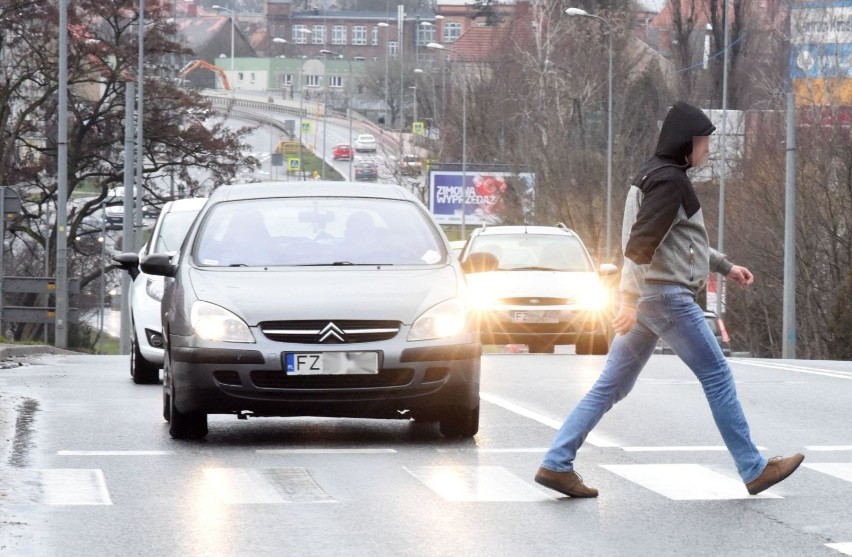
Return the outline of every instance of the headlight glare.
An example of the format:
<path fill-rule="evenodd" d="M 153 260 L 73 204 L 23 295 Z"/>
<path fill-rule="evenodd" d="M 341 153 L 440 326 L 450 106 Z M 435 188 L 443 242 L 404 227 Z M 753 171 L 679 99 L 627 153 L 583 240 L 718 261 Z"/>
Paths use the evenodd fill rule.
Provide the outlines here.
<path fill-rule="evenodd" d="M 191 307 L 190 322 L 193 329 L 198 336 L 206 340 L 227 342 L 254 343 L 255 340 L 247 324 L 233 313 L 219 306 L 201 301 L 195 301 Z"/>
<path fill-rule="evenodd" d="M 415 320 L 408 335 L 408 341 L 426 340 L 451 337 L 460 334 L 465 328 L 467 324 L 467 309 L 462 301 L 458 299 L 451 299 L 432 307 Z"/>

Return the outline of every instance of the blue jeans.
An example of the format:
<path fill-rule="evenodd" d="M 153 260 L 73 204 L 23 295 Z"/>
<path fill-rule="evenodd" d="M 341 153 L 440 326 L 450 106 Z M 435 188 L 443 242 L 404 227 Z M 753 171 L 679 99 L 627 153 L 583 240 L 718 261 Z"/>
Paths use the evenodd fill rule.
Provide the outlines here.
<path fill-rule="evenodd" d="M 638 303 L 636 325 L 625 335 L 616 335 L 604 368 L 595 384 L 573 410 L 558 432 L 542 463 L 542 467 L 558 472 L 571 471 L 577 451 L 591 431 L 611 407 L 631 391 L 640 373 L 651 356 L 659 338 L 663 338 L 680 358 L 686 363 L 700 381 L 717 427 L 737 467 L 740 476 L 746 484 L 759 476 L 767 464 L 750 437 L 748 425 L 737 396 L 732 372 L 691 290 L 683 286 L 647 284 Z"/>

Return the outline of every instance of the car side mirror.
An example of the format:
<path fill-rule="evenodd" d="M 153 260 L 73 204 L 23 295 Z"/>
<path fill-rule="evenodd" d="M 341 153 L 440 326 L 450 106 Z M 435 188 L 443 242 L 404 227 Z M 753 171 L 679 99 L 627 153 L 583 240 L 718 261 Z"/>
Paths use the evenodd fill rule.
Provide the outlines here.
<path fill-rule="evenodd" d="M 176 273 L 176 266 L 172 264 L 170 255 L 161 253 L 156 253 L 148 256 L 143 259 L 140 265 L 142 272 L 151 275 L 167 277 L 174 277 Z"/>
<path fill-rule="evenodd" d="M 461 264 L 464 273 L 469 274 L 493 271 L 497 269 L 499 265 L 499 261 L 496 256 L 489 252 L 475 252 L 469 254 Z"/>
<path fill-rule="evenodd" d="M 618 272 L 618 268 L 616 265 L 605 263 L 600 265 L 599 270 L 599 274 L 602 276 L 610 276 L 615 274 Z"/>
<path fill-rule="evenodd" d="M 140 274 L 139 265 L 139 255 L 134 252 L 123 252 L 112 256 L 112 259 L 117 263 L 119 268 L 125 271 L 127 271 L 132 281 Z"/>

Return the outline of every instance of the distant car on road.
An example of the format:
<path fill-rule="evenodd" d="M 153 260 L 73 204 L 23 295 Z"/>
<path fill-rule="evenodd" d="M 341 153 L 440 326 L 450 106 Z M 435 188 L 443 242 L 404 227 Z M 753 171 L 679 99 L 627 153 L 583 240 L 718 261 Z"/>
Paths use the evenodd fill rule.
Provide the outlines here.
<path fill-rule="evenodd" d="M 439 225 L 418 199 L 401 186 L 320 181 L 230 185 L 217 188 L 188 233 L 184 247 L 174 260 L 165 254 L 151 254 L 141 262 L 143 272 L 168 277 L 161 310 L 165 341 L 163 407 L 172 438 L 195 439 L 208 435 L 207 414 L 233 414 L 237 416 L 325 416 L 436 421 L 446 437 L 473 437 L 479 428 L 480 345 L 466 300 L 464 276 Z"/>
<path fill-rule="evenodd" d="M 159 381 L 159 371 L 163 363 L 163 342 L 160 309 L 164 286 L 163 277 L 148 275 L 139 271 L 139 260 L 153 253 L 176 254 L 192 222 L 206 201 L 206 198 L 190 198 L 166 202 L 154 227 L 151 238 L 139 254 L 132 252 L 117 254 L 113 258 L 123 270 L 127 271 L 133 281 L 130 290 L 131 345 L 130 374 L 136 384 L 151 384 Z"/>
<path fill-rule="evenodd" d="M 342 143 L 334 146 L 332 153 L 334 160 L 352 160 L 354 153 L 354 149 L 348 144 Z"/>
<path fill-rule="evenodd" d="M 375 163 L 366 161 L 355 163 L 354 172 L 354 179 L 357 181 L 376 181 L 378 178 L 378 165 Z"/>
<path fill-rule="evenodd" d="M 419 176 L 422 172 L 422 161 L 417 155 L 405 155 L 399 160 L 398 164 L 401 174 L 412 176 Z"/>
<path fill-rule="evenodd" d="M 605 264 L 596 270 L 585 246 L 576 233 L 562 226 L 490 226 L 474 230 L 460 257 L 474 305 L 478 311 L 480 337 L 483 344 L 527 344 L 530 352 L 552 353 L 556 344 L 575 344 L 577 354 L 607 354 L 609 347 L 611 314 L 610 292 L 600 277 L 618 272 L 614 265 Z"/>
<path fill-rule="evenodd" d="M 354 147 L 357 152 L 377 152 L 377 142 L 374 136 L 370 134 L 361 134 L 356 137 L 354 143 Z"/>

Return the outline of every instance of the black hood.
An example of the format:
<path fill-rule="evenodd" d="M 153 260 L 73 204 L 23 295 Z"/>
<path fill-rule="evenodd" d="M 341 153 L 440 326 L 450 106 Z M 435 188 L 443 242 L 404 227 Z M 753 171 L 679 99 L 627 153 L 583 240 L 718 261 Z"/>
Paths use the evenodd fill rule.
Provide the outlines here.
<path fill-rule="evenodd" d="M 715 129 L 711 121 L 700 109 L 682 101 L 678 101 L 668 111 L 663 122 L 655 152 L 655 156 L 671 159 L 681 164 L 686 162 L 686 157 L 690 155 L 692 150 L 692 137 L 697 136 L 709 136 Z"/>

